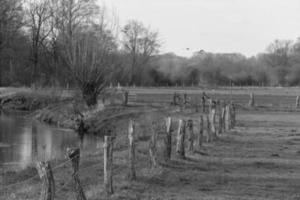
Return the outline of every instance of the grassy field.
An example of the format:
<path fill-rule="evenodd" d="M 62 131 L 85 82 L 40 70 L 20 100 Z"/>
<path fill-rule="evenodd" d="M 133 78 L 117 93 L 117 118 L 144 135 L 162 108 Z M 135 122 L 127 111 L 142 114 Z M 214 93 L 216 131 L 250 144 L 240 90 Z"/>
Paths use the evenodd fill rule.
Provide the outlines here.
<path fill-rule="evenodd" d="M 260 200 L 270 199 L 295 200 L 300 199 L 300 114 L 295 108 L 295 96 L 299 89 L 291 91 L 274 88 L 254 92 L 257 96 L 257 103 L 270 107 L 280 107 L 283 111 L 273 110 L 269 112 L 263 107 L 248 109 L 238 110 L 237 125 L 234 129 L 223 134 L 215 141 L 211 143 L 206 143 L 194 153 L 188 153 L 185 160 L 177 159 L 175 155 L 175 143 L 177 131 L 177 123 L 179 119 L 194 119 L 194 132 L 199 133 L 199 116 L 204 113 L 197 113 L 192 109 L 183 110 L 170 104 L 175 89 L 131 89 L 130 92 L 137 94 L 137 99 L 128 107 L 113 107 L 111 113 L 115 114 L 116 108 L 119 114 L 126 113 L 128 114 L 103 122 L 109 124 L 117 135 L 114 147 L 114 186 L 115 194 L 110 197 L 106 197 L 103 190 L 103 150 L 101 146 L 89 155 L 82 155 L 80 169 L 80 177 L 88 200 L 105 199 L 122 200 L 120 199 L 164 200 L 229 199 Z M 36 175 L 36 171 L 33 167 L 20 172 L 3 172 L 0 181 L 0 199 L 7 200 L 24 199 L 38 199 L 41 186 L 41 181 L 37 178 L 1 191 L 1 187 L 21 181 Z M 172 160 L 166 164 L 160 158 L 160 165 L 156 168 L 151 168 L 149 164 L 150 160 L 148 154 L 149 139 L 154 131 L 158 131 L 158 155 L 161 155 L 163 140 L 163 124 L 165 116 L 171 116 L 173 120 L 173 145 Z M 128 181 L 127 177 L 128 169 L 128 147 L 127 129 L 129 117 L 136 120 L 137 148 L 137 163 L 136 167 L 137 181 Z M 56 183 L 56 199 L 61 200 L 75 199 L 71 180 L 71 166 L 68 164 L 54 171 L 54 175 Z M 233 99 L 246 107 L 249 90 L 242 90 L 236 89 L 232 94 Z M 231 95 L 230 90 L 213 91 L 205 90 L 209 95 L 228 99 Z M 190 89 L 186 91 L 175 90 L 179 92 L 186 92 L 190 95 L 200 95 L 203 90 Z M 110 112 L 98 112 L 98 119 L 109 118 Z M 259 98 L 267 97 L 260 103 Z M 60 163 L 53 163 L 54 168 Z M 290 110 L 294 112 L 286 112 Z"/>
<path fill-rule="evenodd" d="M 201 97 L 203 91 L 209 96 L 215 99 L 221 100 L 232 101 L 238 104 L 246 105 L 248 102 L 250 93 L 254 93 L 256 105 L 265 106 L 273 107 L 271 106 L 288 107 L 295 107 L 296 97 L 300 95 L 300 88 L 295 88 L 231 88 L 202 89 L 200 88 L 162 88 L 164 89 L 150 88 L 145 89 L 143 88 L 129 89 L 130 93 L 137 95 L 136 102 L 151 103 L 168 103 L 172 102 L 174 92 L 182 94 L 186 93 L 194 101 L 200 102 Z"/>

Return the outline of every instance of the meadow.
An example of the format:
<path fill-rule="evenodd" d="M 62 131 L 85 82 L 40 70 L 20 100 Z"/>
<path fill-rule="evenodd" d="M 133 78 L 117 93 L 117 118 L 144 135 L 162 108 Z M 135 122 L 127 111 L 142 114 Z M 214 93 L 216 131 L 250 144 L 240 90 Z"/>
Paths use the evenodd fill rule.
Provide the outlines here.
<path fill-rule="evenodd" d="M 117 105 L 109 106 L 103 111 L 97 112 L 97 118 L 103 125 L 111 127 L 116 137 L 114 142 L 113 175 L 114 194 L 108 197 L 105 193 L 103 182 L 103 150 L 101 146 L 89 154 L 81 156 L 79 174 L 87 199 L 91 200 L 102 199 L 143 199 L 147 200 L 220 199 L 234 199 L 239 200 L 262 199 L 300 199 L 300 147 L 300 109 L 295 107 L 296 97 L 300 92 L 300 88 L 219 88 L 212 89 L 190 88 L 129 88 L 130 100 L 128 106 Z M 195 109 L 193 105 L 200 104 L 201 96 L 203 91 L 209 96 L 215 99 L 230 101 L 236 104 L 237 122 L 236 127 L 222 134 L 213 142 L 205 143 L 194 152 L 187 152 L 186 159 L 180 159 L 176 156 L 175 147 L 179 119 L 192 119 L 194 123 L 194 133 L 199 133 L 199 117 L 207 114 Z M 0 190 L 0 199 L 38 199 L 41 188 L 41 180 L 37 176 L 25 184 L 19 184 L 5 190 Z M 71 164 L 67 164 L 53 172 L 55 181 L 56 191 L 55 199 L 63 200 L 74 199 Z M 134 182 L 128 179 L 128 119 L 134 119 L 136 124 L 136 168 L 137 178 Z M 4 171 L 0 180 L 0 187 L 21 182 L 37 174 L 36 169 L 34 167 L 18 172 Z M 172 153 L 170 162 L 166 162 L 161 158 L 164 138 L 164 131 L 165 119 L 169 115 L 172 119 Z M 154 167 L 150 165 L 149 148 L 149 142 L 154 132 L 158 133 L 157 144 L 158 166 Z M 171 105 L 174 92 L 188 95 L 191 102 L 197 102 L 191 106 L 182 107 Z M 252 91 L 255 96 L 255 108 L 248 107 L 249 95 Z M 52 161 L 53 168 L 61 164 L 57 161 Z M 208 137 L 205 129 L 204 129 L 204 138 Z"/>

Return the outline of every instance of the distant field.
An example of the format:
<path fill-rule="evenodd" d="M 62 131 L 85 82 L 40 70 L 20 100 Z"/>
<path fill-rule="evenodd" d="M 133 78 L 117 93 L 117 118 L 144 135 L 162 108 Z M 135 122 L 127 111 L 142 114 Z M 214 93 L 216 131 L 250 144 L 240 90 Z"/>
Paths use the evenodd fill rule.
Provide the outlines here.
<path fill-rule="evenodd" d="M 136 94 L 136 98 L 131 98 L 132 102 L 143 103 L 171 103 L 174 92 L 178 93 L 183 94 L 185 93 L 195 101 L 200 101 L 203 92 L 214 99 L 230 101 L 231 100 L 238 104 L 244 105 L 248 104 L 249 98 L 249 94 L 253 92 L 255 96 L 255 104 L 262 106 L 268 106 L 291 107 L 295 107 L 296 97 L 298 95 L 300 95 L 300 88 L 277 88 L 273 87 L 261 88 L 249 88 L 251 87 L 243 88 L 231 88 L 222 87 L 224 88 L 213 89 L 191 88 L 130 88 L 129 90 L 131 94 Z"/>

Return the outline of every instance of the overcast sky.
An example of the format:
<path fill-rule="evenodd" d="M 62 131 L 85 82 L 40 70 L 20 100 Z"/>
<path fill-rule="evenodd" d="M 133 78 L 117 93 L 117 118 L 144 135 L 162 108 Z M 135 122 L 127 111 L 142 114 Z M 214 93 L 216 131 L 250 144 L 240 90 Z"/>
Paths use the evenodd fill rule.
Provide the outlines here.
<path fill-rule="evenodd" d="M 225 53 L 238 52 L 242 53 L 248 56 L 256 55 L 257 53 L 265 51 L 267 45 L 276 39 L 287 39 L 296 40 L 300 35 L 300 0 L 98 0 L 105 1 L 108 8 L 114 7 L 119 16 L 121 26 L 129 19 L 137 19 L 147 25 L 150 25 L 154 30 L 158 30 L 163 44 L 162 53 L 167 52 L 174 52 L 179 55 L 188 56 L 194 52 L 202 49 L 211 52 L 221 52 Z"/>

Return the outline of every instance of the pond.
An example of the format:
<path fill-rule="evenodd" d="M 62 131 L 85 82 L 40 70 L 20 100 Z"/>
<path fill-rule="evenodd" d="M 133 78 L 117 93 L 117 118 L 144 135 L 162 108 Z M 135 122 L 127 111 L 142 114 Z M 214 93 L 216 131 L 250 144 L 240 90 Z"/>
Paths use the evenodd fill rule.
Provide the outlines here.
<path fill-rule="evenodd" d="M 64 159 L 67 147 L 80 147 L 82 153 L 87 153 L 93 151 L 98 148 L 102 148 L 102 138 L 91 135 L 86 135 L 80 138 L 78 134 L 71 130 L 55 128 L 40 123 L 23 114 L 8 114 L 0 113 L 0 168 L 4 166 L 11 166 L 15 168 L 25 168 L 31 165 L 36 161 L 55 160 Z"/>

